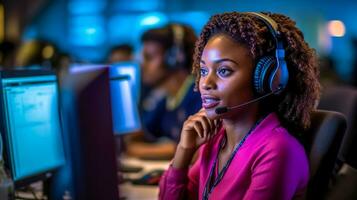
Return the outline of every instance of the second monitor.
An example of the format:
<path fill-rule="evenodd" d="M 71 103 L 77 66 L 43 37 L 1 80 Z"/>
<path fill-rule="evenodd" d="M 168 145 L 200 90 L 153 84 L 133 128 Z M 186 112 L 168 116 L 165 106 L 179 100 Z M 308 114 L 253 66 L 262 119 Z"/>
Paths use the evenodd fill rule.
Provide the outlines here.
<path fill-rule="evenodd" d="M 139 97 L 140 91 L 140 72 L 139 65 L 134 62 L 121 62 L 109 66 L 103 65 L 73 65 L 70 70 L 70 73 L 75 73 L 81 71 L 94 70 L 100 68 L 109 68 L 110 75 L 110 91 L 112 107 L 113 129 L 114 134 L 119 135 L 135 132 L 141 129 L 141 123 L 139 115 L 138 106 Z"/>

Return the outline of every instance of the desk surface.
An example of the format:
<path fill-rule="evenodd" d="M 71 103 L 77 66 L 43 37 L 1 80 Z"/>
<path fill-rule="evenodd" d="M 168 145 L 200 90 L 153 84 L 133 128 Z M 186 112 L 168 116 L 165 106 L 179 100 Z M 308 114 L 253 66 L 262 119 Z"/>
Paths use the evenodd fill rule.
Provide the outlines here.
<path fill-rule="evenodd" d="M 157 186 L 144 186 L 134 185 L 128 182 L 119 185 L 120 195 L 121 197 L 125 197 L 126 200 L 138 200 L 136 199 L 145 200 L 154 200 L 158 199 L 158 193 L 159 191 Z M 123 157 L 121 160 L 122 163 L 130 165 L 134 165 L 143 167 L 143 170 L 137 173 L 126 173 L 122 174 L 124 178 L 134 179 L 140 177 L 146 173 L 152 170 L 157 169 L 167 169 L 169 165 L 169 161 L 155 161 L 141 160 L 133 158 Z"/>

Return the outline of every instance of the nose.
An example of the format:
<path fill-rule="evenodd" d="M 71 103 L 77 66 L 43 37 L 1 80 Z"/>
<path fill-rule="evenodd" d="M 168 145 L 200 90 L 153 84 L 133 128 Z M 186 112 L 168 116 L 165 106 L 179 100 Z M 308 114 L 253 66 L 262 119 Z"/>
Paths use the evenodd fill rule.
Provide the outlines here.
<path fill-rule="evenodd" d="M 216 88 L 216 78 L 218 78 L 214 75 L 216 74 L 210 72 L 210 73 L 203 77 L 201 75 L 200 80 L 201 89 L 206 90 L 211 90 Z"/>

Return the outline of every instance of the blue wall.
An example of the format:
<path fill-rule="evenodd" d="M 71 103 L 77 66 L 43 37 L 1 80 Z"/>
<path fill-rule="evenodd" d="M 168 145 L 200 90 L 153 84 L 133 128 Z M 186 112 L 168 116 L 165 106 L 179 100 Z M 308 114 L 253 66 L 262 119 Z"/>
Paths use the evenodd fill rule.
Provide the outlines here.
<path fill-rule="evenodd" d="M 221 1 L 211 0 L 95 0 L 52 0 L 49 4 L 29 26 L 24 37 L 26 39 L 38 37 L 49 39 L 57 44 L 61 50 L 71 53 L 77 60 L 89 62 L 105 62 L 107 52 L 112 45 L 123 43 L 129 43 L 135 46 L 137 53 L 140 49 L 140 35 L 147 29 L 164 24 L 170 21 L 182 22 L 192 25 L 198 34 L 211 14 L 227 11 L 269 11 L 282 13 L 291 16 L 297 23 L 298 27 L 302 29 L 309 44 L 321 54 L 331 54 L 336 61 L 339 74 L 348 79 L 351 71 L 352 51 L 350 40 L 352 36 L 357 36 L 357 24 L 353 22 L 356 17 L 357 2 L 352 2 L 345 0 L 324 1 L 320 0 L 314 1 L 304 0 L 284 1 L 262 0 L 258 1 L 246 0 L 235 1 L 231 0 Z M 346 25 L 346 36 L 339 38 L 331 38 L 332 49 L 325 48 L 319 42 L 319 30 L 328 20 L 341 19 Z"/>

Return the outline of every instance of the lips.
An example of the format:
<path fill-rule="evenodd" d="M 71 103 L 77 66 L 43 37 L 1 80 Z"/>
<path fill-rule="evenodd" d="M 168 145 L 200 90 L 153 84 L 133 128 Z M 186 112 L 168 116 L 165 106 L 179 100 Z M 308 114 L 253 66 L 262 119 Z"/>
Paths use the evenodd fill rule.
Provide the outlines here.
<path fill-rule="evenodd" d="M 216 97 L 206 95 L 202 95 L 204 96 L 201 96 L 202 102 L 202 107 L 206 109 L 214 108 L 215 107 L 218 105 L 219 105 L 220 101 L 220 99 Z"/>

